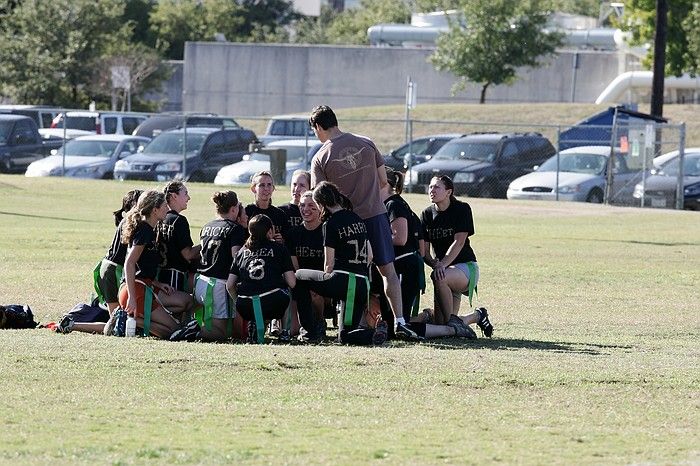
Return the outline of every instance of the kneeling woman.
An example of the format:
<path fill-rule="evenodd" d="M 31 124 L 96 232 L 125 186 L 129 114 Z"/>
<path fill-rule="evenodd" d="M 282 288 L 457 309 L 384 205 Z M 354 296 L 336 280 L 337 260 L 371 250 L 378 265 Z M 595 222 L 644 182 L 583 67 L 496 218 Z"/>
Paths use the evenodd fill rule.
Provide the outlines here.
<path fill-rule="evenodd" d="M 479 269 L 474 252 L 470 246 L 469 237 L 475 233 L 471 207 L 466 203 L 458 200 L 453 196 L 454 187 L 450 177 L 443 175 L 433 177 L 429 186 L 429 196 L 432 204 L 423 211 L 421 221 L 424 227 L 426 240 L 432 246 L 433 256 L 428 246 L 425 252 L 425 261 L 433 270 L 431 276 L 434 285 L 435 301 L 434 323 L 445 325 L 457 319 L 462 293 L 467 294 L 471 305 L 472 296 L 479 279 Z M 488 338 L 494 332 L 485 308 L 481 308 L 459 319 L 467 325 L 476 323 Z"/>
<path fill-rule="evenodd" d="M 216 206 L 217 218 L 206 224 L 202 229 L 200 234 L 201 244 L 201 260 L 195 280 L 194 295 L 196 301 L 204 306 L 203 315 L 198 317 L 200 324 L 204 324 L 202 330 L 202 337 L 209 341 L 224 341 L 233 334 L 233 303 L 230 302 L 226 287 L 229 272 L 233 258 L 243 245 L 247 232 L 236 220 L 242 207 L 235 192 L 231 191 L 215 192 L 212 200 Z"/>
<path fill-rule="evenodd" d="M 179 324 L 165 308 L 171 307 L 191 312 L 193 302 L 190 295 L 175 290 L 172 286 L 158 282 L 155 278 L 161 258 L 156 239 L 156 225 L 166 217 L 168 209 L 164 194 L 153 190 L 145 192 L 140 196 L 136 206 L 126 216 L 122 224 L 122 242 L 129 245 L 124 268 L 125 283 L 119 291 L 119 302 L 129 315 L 136 316 L 138 326 L 144 327 L 144 314 L 148 308 L 147 299 L 151 299 L 150 333 L 160 338 L 168 338 Z"/>
<path fill-rule="evenodd" d="M 310 290 L 322 296 L 344 301 L 345 305 L 343 320 L 344 324 L 340 333 L 340 342 L 352 344 L 382 344 L 386 339 L 386 325 L 377 330 L 360 328 L 360 323 L 368 303 L 368 274 L 371 251 L 364 222 L 353 212 L 351 203 L 338 189 L 334 184 L 325 181 L 318 184 L 313 192 L 313 199 L 323 210 L 326 221 L 323 226 L 324 246 L 324 271 L 301 269 L 296 272 L 298 281 L 295 293 L 301 325 L 308 331 L 307 339 L 312 342 L 318 342 L 322 336 L 322 326 L 312 309 Z"/>
<path fill-rule="evenodd" d="M 248 343 L 262 343 L 264 338 L 265 320 L 280 319 L 284 314 L 290 302 L 289 288 L 294 288 L 296 281 L 290 255 L 285 246 L 274 241 L 275 233 L 271 219 L 265 215 L 255 215 L 248 223 L 249 236 L 243 248 L 238 251 L 232 263 L 226 286 L 231 296 L 236 297 L 236 310 L 248 323 Z"/>

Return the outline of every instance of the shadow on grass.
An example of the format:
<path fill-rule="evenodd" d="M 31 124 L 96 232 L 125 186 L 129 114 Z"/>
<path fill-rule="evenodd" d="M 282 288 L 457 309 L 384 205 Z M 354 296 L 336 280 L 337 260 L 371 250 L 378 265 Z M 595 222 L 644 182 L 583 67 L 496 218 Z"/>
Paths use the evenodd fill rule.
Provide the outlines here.
<path fill-rule="evenodd" d="M 75 222 L 92 223 L 96 223 L 96 221 L 80 219 L 75 218 L 59 217 L 39 215 L 26 214 L 22 213 L 8 212 L 0 211 L 0 215 L 4 215 L 13 216 L 35 218 L 53 220 L 58 220 Z"/>
<path fill-rule="evenodd" d="M 427 340 L 420 344 L 438 349 L 451 350 L 467 350 L 471 348 L 481 348 L 497 350 L 515 350 L 519 349 L 538 350 L 559 353 L 570 353 L 575 354 L 598 355 L 609 354 L 609 350 L 617 349 L 628 350 L 632 350 L 633 346 L 621 345 L 609 345 L 590 343 L 574 343 L 516 339 L 492 339 L 480 338 L 476 340 L 472 340 L 449 338 L 443 339 Z"/>

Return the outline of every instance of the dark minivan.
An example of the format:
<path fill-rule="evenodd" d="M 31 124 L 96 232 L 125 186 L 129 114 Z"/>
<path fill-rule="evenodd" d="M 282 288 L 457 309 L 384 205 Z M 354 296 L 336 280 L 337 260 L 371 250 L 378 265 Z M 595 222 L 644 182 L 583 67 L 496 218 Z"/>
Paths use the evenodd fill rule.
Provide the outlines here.
<path fill-rule="evenodd" d="M 492 197 L 505 198 L 508 185 L 514 179 L 531 172 L 539 165 L 555 153 L 555 149 L 548 139 L 538 133 L 473 133 L 446 143 L 430 160 L 415 167 L 407 174 L 405 183 L 415 192 L 426 192 L 431 178 L 437 175 L 448 175 L 453 181 L 456 195 L 464 194 L 474 197 Z"/>
<path fill-rule="evenodd" d="M 249 145 L 258 140 L 252 131 L 245 129 L 227 129 L 199 127 L 192 127 L 163 132 L 151 141 L 142 152 L 126 157 L 115 164 L 114 173 L 115 179 L 125 180 L 130 179 L 158 181 L 165 181 L 175 179 L 204 182 L 211 182 L 222 167 L 242 160 L 243 155 L 248 153 Z"/>
<path fill-rule="evenodd" d="M 237 128 L 241 127 L 233 118 L 227 117 L 223 117 L 213 114 L 191 114 L 187 115 L 179 114 L 159 114 L 150 117 L 144 121 L 133 131 L 133 135 L 153 138 L 165 131 L 184 127 L 186 122 L 187 127 L 219 127 L 220 129 Z"/>

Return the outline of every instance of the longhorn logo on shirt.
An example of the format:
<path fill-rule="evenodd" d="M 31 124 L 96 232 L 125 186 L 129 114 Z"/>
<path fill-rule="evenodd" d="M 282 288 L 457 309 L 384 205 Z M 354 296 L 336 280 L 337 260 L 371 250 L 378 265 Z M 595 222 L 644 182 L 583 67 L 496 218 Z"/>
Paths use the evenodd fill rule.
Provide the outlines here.
<path fill-rule="evenodd" d="M 352 170 L 356 170 L 359 164 L 359 160 L 363 149 L 358 149 L 354 147 L 348 147 L 341 150 L 339 154 L 340 156 L 337 161 L 346 163 Z"/>

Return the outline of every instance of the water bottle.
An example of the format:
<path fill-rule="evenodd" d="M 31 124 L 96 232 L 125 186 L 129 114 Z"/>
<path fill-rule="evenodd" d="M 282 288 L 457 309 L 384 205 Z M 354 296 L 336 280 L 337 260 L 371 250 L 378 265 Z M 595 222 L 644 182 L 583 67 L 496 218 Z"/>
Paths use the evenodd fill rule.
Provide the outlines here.
<path fill-rule="evenodd" d="M 129 316 L 127 319 L 125 329 L 125 336 L 128 337 L 135 337 L 136 335 L 136 320 L 133 316 Z"/>

